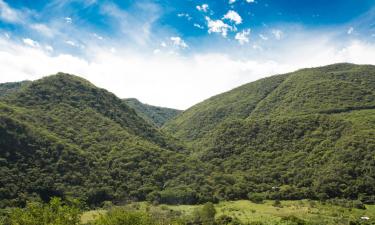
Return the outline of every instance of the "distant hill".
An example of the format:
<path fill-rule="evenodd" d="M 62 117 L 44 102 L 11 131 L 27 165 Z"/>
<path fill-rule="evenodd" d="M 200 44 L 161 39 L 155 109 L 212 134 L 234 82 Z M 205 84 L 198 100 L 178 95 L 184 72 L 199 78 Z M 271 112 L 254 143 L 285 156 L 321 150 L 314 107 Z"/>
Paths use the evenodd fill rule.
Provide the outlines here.
<path fill-rule="evenodd" d="M 168 121 L 175 117 L 180 113 L 183 111 L 169 108 L 154 106 L 146 104 L 145 104 L 134 98 L 130 98 L 128 99 L 124 99 L 125 103 L 136 111 L 138 115 L 139 115 L 147 121 L 151 123 L 157 125 L 155 126 L 160 127 L 163 125 Z"/>
<path fill-rule="evenodd" d="M 26 85 L 32 83 L 29 81 L 23 81 L 19 82 L 14 82 L 4 83 L 0 84 L 0 97 L 3 97 L 12 94 L 17 91 L 19 90 Z"/>

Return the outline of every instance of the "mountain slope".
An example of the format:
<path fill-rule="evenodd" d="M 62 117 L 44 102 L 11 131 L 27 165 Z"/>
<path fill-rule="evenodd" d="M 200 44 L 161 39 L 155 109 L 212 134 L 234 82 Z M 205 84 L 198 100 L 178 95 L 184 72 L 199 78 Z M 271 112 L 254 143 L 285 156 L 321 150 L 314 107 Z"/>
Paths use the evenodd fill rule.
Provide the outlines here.
<path fill-rule="evenodd" d="M 130 107 L 134 109 L 137 113 L 139 115 L 147 121 L 151 123 L 157 125 L 155 126 L 160 127 L 163 125 L 168 121 L 175 117 L 180 113 L 182 112 L 181 110 L 171 109 L 172 108 L 159 107 L 146 104 L 145 104 L 134 98 L 130 98 L 128 99 L 124 99 L 125 103 Z"/>
<path fill-rule="evenodd" d="M 197 173 L 188 174 L 196 169 L 205 167 L 198 162 L 189 162 L 188 153 L 177 141 L 160 132 L 140 117 L 120 99 L 80 78 L 66 74 L 59 74 L 33 82 L 25 88 L 6 97 L 0 103 L 0 169 L 1 197 L 0 206 L 23 205 L 27 199 L 38 198 L 47 199 L 52 196 L 72 196 L 81 198 L 90 205 L 96 205 L 106 200 L 117 202 L 133 200 L 168 201 L 161 195 L 170 188 L 180 188 L 190 190 L 199 189 L 197 179 L 202 180 L 201 175 Z M 196 202 L 198 198 L 182 196 L 173 198 L 177 201 Z"/>
<path fill-rule="evenodd" d="M 291 199 L 309 198 L 314 199 L 340 198 L 359 199 L 368 202 L 375 202 L 375 106 L 375 66 L 346 64 L 336 64 L 324 67 L 300 70 L 289 74 L 263 79 L 211 98 L 187 110 L 165 125 L 164 129 L 173 132 L 179 137 L 193 145 L 197 156 L 203 161 L 211 164 L 215 167 L 214 174 L 221 173 L 227 181 L 222 184 L 216 184 L 217 196 L 222 199 L 252 198 Z M 260 87 L 269 87 L 263 93 Z M 251 107 L 243 108 L 245 102 Z"/>
<path fill-rule="evenodd" d="M 196 105 L 185 111 L 173 119 L 169 121 L 164 125 L 163 129 L 176 135 L 176 137 L 192 142 L 203 138 L 205 134 L 215 128 L 219 124 L 226 120 L 236 118 L 244 118 L 248 117 L 260 101 L 261 101 L 271 92 L 286 79 L 287 75 L 282 75 L 263 79 L 242 86 L 225 93 L 215 96 Z"/>

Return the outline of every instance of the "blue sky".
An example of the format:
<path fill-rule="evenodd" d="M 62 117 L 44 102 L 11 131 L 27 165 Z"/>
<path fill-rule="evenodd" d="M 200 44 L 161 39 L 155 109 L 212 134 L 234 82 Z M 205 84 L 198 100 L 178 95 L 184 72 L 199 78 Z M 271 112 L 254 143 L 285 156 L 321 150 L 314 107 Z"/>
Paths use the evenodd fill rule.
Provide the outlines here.
<path fill-rule="evenodd" d="M 274 74 L 287 72 L 306 67 L 318 66 L 336 62 L 375 63 L 375 0 L 211 0 L 137 0 L 54 0 L 50 1 L 32 0 L 0 0 L 0 82 L 34 79 L 61 71 L 77 74 L 115 93 L 120 97 L 135 97 L 147 103 L 184 109 L 206 98 L 251 81 Z"/>

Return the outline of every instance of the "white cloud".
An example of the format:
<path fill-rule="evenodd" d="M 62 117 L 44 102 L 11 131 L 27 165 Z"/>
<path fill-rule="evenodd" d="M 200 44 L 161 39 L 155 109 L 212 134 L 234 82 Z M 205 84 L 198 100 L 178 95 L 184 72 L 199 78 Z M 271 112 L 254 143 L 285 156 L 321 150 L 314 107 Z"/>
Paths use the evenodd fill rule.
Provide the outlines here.
<path fill-rule="evenodd" d="M 53 52 L 54 50 L 54 48 L 52 46 L 48 45 L 46 45 L 45 48 L 48 52 Z"/>
<path fill-rule="evenodd" d="M 266 41 L 267 39 L 268 41 L 268 37 L 262 34 L 259 34 L 259 36 L 261 39 Z"/>
<path fill-rule="evenodd" d="M 72 24 L 73 21 L 72 18 L 68 17 L 65 17 L 64 19 L 66 23 L 71 24 Z"/>
<path fill-rule="evenodd" d="M 53 37 L 55 33 L 54 30 L 53 30 L 46 25 L 44 24 L 34 24 L 30 25 L 31 28 L 36 31 L 42 34 L 47 37 Z"/>
<path fill-rule="evenodd" d="M 185 43 L 184 39 L 183 41 L 180 37 L 171 37 L 170 40 L 171 40 L 173 45 L 180 48 L 186 48 L 189 46 Z"/>
<path fill-rule="evenodd" d="M 93 33 L 93 36 L 99 40 L 103 40 L 105 39 L 101 36 L 95 33 Z"/>
<path fill-rule="evenodd" d="M 254 0 L 246 0 L 247 3 L 254 3 L 256 1 Z"/>
<path fill-rule="evenodd" d="M 240 15 L 235 11 L 231 10 L 230 10 L 224 15 L 223 19 L 227 19 L 231 21 L 235 22 L 235 24 L 240 24 L 242 23 L 242 19 Z"/>
<path fill-rule="evenodd" d="M 20 12 L 16 10 L 11 8 L 7 3 L 2 0 L 0 0 L 0 18 L 3 20 L 7 22 L 16 23 L 21 23 L 22 21 L 22 16 Z"/>
<path fill-rule="evenodd" d="M 352 27 L 350 27 L 347 32 L 348 35 L 350 35 L 354 32 L 354 28 Z"/>
<path fill-rule="evenodd" d="M 229 4 L 232 4 L 236 2 L 236 0 L 229 0 Z"/>
<path fill-rule="evenodd" d="M 197 5 L 196 8 L 199 12 L 200 11 L 206 12 L 210 9 L 209 8 L 208 4 L 203 4 L 201 5 Z"/>
<path fill-rule="evenodd" d="M 283 31 L 282 31 L 278 29 L 275 29 L 270 32 L 273 34 L 273 35 L 275 39 L 280 40 L 281 39 L 283 35 Z"/>
<path fill-rule="evenodd" d="M 209 29 L 208 28 L 208 33 L 221 33 L 223 37 L 227 37 L 228 31 L 231 31 L 235 29 L 231 26 L 225 23 L 221 20 L 212 20 L 208 17 L 206 17 L 207 25 Z"/>
<path fill-rule="evenodd" d="M 197 23 L 194 23 L 193 26 L 196 27 L 200 29 L 204 29 L 205 28 L 201 25 Z"/>
<path fill-rule="evenodd" d="M 242 31 L 237 33 L 235 36 L 235 39 L 239 41 L 238 42 L 242 45 L 249 42 L 249 38 L 251 30 L 250 29 L 246 29 Z"/>
<path fill-rule="evenodd" d="M 198 52 L 185 56 L 169 54 L 160 44 L 155 48 L 148 51 L 133 51 L 127 47 L 115 45 L 116 49 L 109 44 L 100 48 L 96 46 L 87 45 L 85 50 L 89 53 L 87 58 L 59 53 L 56 49 L 52 54 L 45 43 L 38 43 L 29 38 L 24 39 L 25 44 L 0 36 L 0 82 L 16 81 L 28 79 L 35 79 L 61 71 L 79 75 L 91 81 L 96 85 L 107 89 L 122 98 L 135 97 L 147 103 L 184 109 L 215 94 L 221 93 L 242 84 L 275 74 L 287 72 L 306 67 L 318 66 L 340 62 L 349 62 L 365 64 L 375 64 L 375 43 L 362 41 L 338 42 L 335 38 L 326 33 L 319 32 L 320 36 L 310 32 L 300 36 L 294 41 L 291 33 L 285 41 L 279 43 L 269 42 L 263 43 L 269 45 L 273 44 L 277 47 L 261 46 L 257 42 L 250 46 L 257 50 L 253 55 L 236 55 L 240 49 L 236 48 L 234 52 L 220 53 Z M 310 57 L 300 57 L 305 54 Z"/>
<path fill-rule="evenodd" d="M 188 21 L 189 19 L 189 21 L 193 19 L 188 13 L 180 13 L 176 15 L 179 17 L 185 17 Z"/>
<path fill-rule="evenodd" d="M 38 42 L 33 40 L 29 38 L 24 38 L 23 41 L 23 43 L 29 46 L 34 47 L 38 47 L 40 46 Z"/>
<path fill-rule="evenodd" d="M 82 49 L 86 48 L 85 47 L 84 45 L 78 43 L 71 40 L 68 40 L 64 42 L 66 43 L 66 44 L 71 46 L 74 47 Z"/>

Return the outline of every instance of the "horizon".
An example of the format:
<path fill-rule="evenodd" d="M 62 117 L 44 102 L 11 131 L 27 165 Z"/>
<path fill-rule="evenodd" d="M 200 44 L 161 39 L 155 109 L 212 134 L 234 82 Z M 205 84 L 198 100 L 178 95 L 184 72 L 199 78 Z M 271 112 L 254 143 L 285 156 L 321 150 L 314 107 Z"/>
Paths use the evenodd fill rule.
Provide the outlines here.
<path fill-rule="evenodd" d="M 104 89 L 113 94 L 117 97 L 121 99 L 134 99 L 139 101 L 144 104 L 153 106 L 158 107 L 174 109 L 182 111 L 185 111 L 194 106 L 211 98 L 217 95 L 225 93 L 244 85 L 269 77 L 292 73 L 296 72 L 302 69 L 311 69 L 315 68 L 328 66 L 332 65 L 343 64 L 364 65 L 368 65 L 375 66 L 374 64 L 359 64 L 344 62 L 338 62 L 340 63 L 329 64 L 316 67 L 301 68 L 289 72 L 270 75 L 271 76 L 262 77 L 255 80 L 247 83 L 241 84 L 240 85 L 216 94 L 208 97 L 199 102 L 197 102 L 185 109 L 174 108 L 166 106 L 160 105 L 155 105 L 142 101 L 138 98 L 136 96 L 132 97 L 126 97 L 124 98 L 111 91 L 112 90 Z M 8 83 L 10 83 L 14 82 L 14 83 L 27 81 L 31 82 L 36 81 L 40 79 L 52 76 L 55 76 L 59 74 L 59 73 L 66 74 L 78 77 L 86 80 L 98 88 L 103 88 L 88 80 L 83 76 L 75 74 L 72 74 L 61 71 L 60 71 L 55 74 L 52 74 L 46 75 L 34 80 L 28 80 L 12 81 Z M 0 84 L 4 84 L 5 83 L 0 83 Z M 7 83 L 9 82 L 4 82 Z"/>
<path fill-rule="evenodd" d="M 54 0 L 47 3 L 40 1 L 27 2 L 19 0 L 0 0 L 0 74 L 0 83 L 33 80 L 62 71 L 88 80 L 98 87 L 104 88 L 121 98 L 136 98 L 141 102 L 153 105 L 184 110 L 208 98 L 262 78 L 295 71 L 299 69 L 322 66 L 336 63 L 375 64 L 375 0 L 364 0 L 359 3 L 353 0 L 316 1 L 256 0 L 215 0 L 195 1 L 191 0 L 176 2 L 167 0 L 149 1 L 88 0 L 80 1 Z"/>

